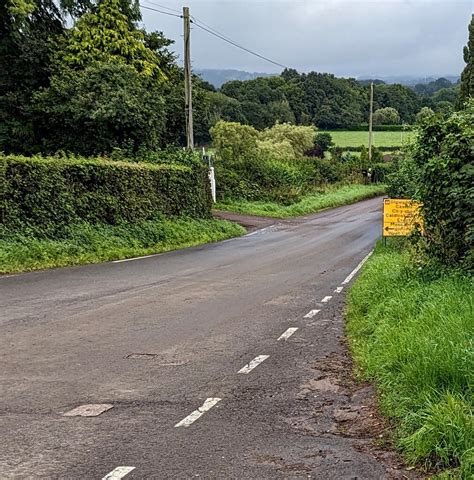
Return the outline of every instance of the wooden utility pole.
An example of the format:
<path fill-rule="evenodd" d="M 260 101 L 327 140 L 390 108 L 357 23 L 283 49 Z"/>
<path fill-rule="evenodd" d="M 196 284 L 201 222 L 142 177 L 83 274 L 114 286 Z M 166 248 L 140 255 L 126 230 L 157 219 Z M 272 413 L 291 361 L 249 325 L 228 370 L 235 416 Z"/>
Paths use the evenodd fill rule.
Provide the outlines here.
<path fill-rule="evenodd" d="M 372 135 L 373 113 L 373 100 L 374 86 L 373 82 L 371 82 L 370 89 L 370 102 L 369 123 L 369 135 L 368 152 L 369 164 L 370 164 L 372 157 Z"/>
<path fill-rule="evenodd" d="M 192 78 L 191 67 L 190 44 L 190 22 L 189 7 L 183 7 L 184 35 L 184 66 L 185 88 L 185 110 L 186 126 L 187 148 L 190 149 L 194 149 L 193 120 L 192 93 Z"/>

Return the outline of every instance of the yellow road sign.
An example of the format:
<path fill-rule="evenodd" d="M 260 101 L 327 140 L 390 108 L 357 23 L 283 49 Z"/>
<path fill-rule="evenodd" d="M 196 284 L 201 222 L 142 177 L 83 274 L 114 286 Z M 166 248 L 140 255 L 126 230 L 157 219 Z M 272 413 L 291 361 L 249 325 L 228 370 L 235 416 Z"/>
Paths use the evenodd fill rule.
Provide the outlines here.
<path fill-rule="evenodd" d="M 383 236 L 406 236 L 412 233 L 416 225 L 419 225 L 423 229 L 423 223 L 420 212 L 421 202 L 419 202 L 407 199 L 384 199 L 383 212 Z"/>

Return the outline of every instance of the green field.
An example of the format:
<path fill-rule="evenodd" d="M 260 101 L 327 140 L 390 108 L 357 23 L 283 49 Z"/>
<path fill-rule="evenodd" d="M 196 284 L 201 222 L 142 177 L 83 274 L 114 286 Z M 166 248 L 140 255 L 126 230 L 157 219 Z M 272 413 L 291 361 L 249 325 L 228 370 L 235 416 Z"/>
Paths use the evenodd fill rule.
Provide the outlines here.
<path fill-rule="evenodd" d="M 336 146 L 345 147 L 359 147 L 362 145 L 368 146 L 368 132 L 362 131 L 326 131 L 330 133 Z M 379 147 L 399 147 L 411 139 L 413 132 L 407 131 L 396 132 L 386 131 L 378 131 L 373 132 L 374 146 Z"/>

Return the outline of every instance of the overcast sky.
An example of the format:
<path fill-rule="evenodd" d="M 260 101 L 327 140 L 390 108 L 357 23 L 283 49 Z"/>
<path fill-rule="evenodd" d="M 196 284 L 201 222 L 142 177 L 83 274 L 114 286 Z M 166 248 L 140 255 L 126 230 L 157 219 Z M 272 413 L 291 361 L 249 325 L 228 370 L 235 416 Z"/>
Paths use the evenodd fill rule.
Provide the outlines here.
<path fill-rule="evenodd" d="M 329 72 L 341 76 L 372 76 L 399 75 L 434 76 L 460 73 L 463 67 L 462 50 L 467 41 L 467 29 L 473 10 L 474 0 L 241 0 L 184 0 L 192 15 L 242 45 L 287 66 L 303 71 Z M 280 68 L 245 53 L 194 26 L 191 35 L 193 68 L 237 69 L 256 72 L 279 72 Z M 176 41 L 175 49 L 182 58 L 182 19 L 142 9 L 144 26 L 149 30 L 161 30 L 168 37 Z M 159 5 L 180 11 L 184 3 L 178 0 L 142 0 L 141 4 L 160 9 Z"/>

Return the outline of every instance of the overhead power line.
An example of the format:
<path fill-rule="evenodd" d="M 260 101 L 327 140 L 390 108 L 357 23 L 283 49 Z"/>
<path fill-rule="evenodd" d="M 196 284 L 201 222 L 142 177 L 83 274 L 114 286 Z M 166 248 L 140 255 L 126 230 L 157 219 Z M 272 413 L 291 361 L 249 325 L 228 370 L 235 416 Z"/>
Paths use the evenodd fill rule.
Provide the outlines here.
<path fill-rule="evenodd" d="M 156 12 L 171 16 L 179 18 L 182 18 L 182 15 L 175 14 L 175 13 L 168 12 L 154 8 L 150 7 L 140 4 L 141 8 L 142 8 Z"/>
<path fill-rule="evenodd" d="M 283 68 L 289 68 L 289 67 L 268 58 L 243 46 L 238 44 L 234 41 L 213 29 L 208 28 L 201 24 L 196 21 L 198 19 L 195 19 L 190 22 L 199 28 L 224 41 L 242 50 L 268 62 Z"/>
<path fill-rule="evenodd" d="M 267 57 L 249 49 L 239 44 L 233 40 L 204 22 L 191 15 L 190 23 L 212 35 L 252 55 L 282 68 L 290 68 Z M 140 4 L 142 8 L 167 15 L 182 18 L 184 17 L 176 10 L 154 2 L 146 0 L 148 3 L 170 11 L 170 12 Z M 170 13 L 172 12 L 178 12 L 176 13 Z"/>
<path fill-rule="evenodd" d="M 167 6 L 163 5 L 160 4 L 150 0 L 146 0 L 147 2 L 148 3 L 156 7 L 173 12 L 179 14 L 181 17 L 182 15 L 181 11 L 177 10 L 178 9 L 171 8 Z"/>

